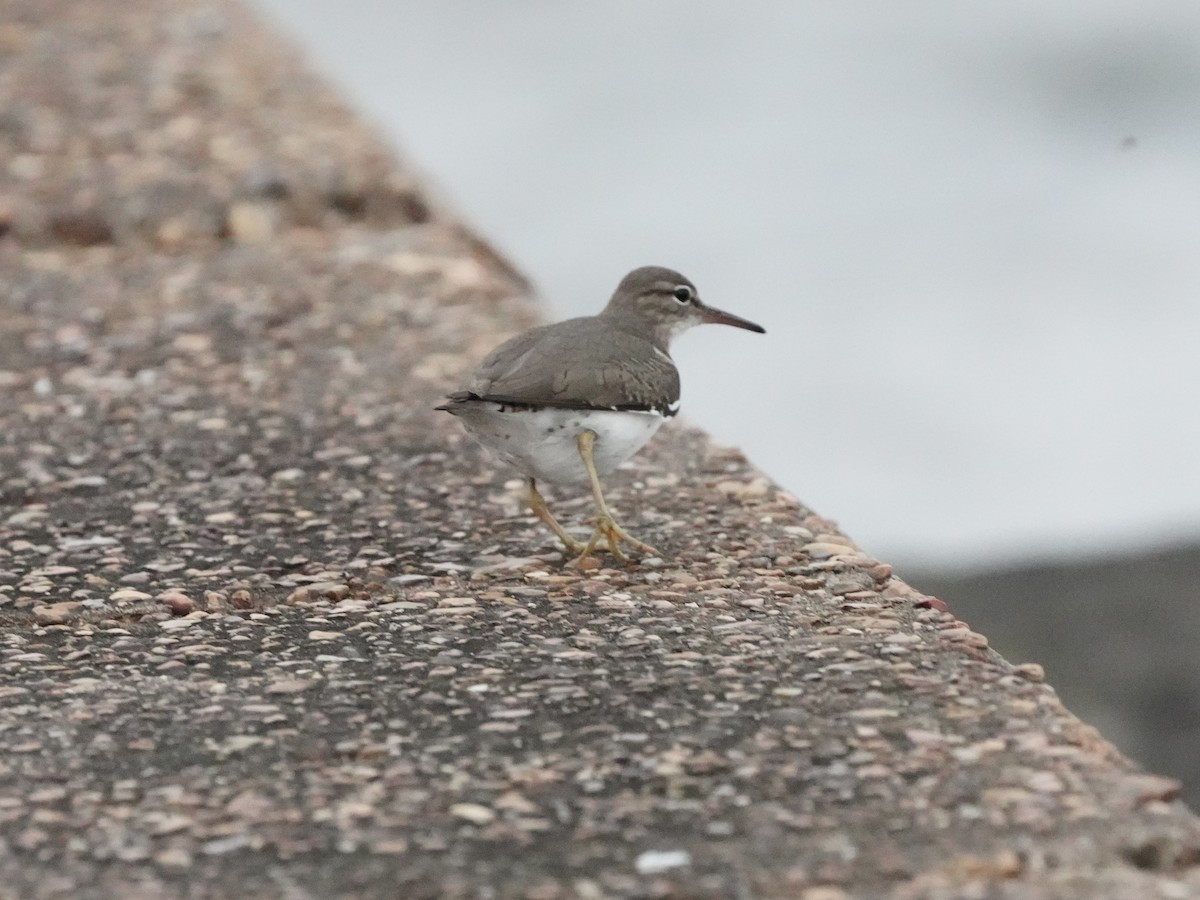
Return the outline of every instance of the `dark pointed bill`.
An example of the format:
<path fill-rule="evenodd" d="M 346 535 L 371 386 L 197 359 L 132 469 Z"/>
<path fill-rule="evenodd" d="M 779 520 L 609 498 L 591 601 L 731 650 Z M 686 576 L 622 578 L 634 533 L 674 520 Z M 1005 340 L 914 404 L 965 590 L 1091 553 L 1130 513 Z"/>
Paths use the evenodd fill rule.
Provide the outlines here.
<path fill-rule="evenodd" d="M 765 329 L 761 326 L 746 319 L 724 311 L 707 306 L 701 306 L 699 310 L 702 321 L 706 323 L 728 325 L 759 333 L 765 333 Z"/>

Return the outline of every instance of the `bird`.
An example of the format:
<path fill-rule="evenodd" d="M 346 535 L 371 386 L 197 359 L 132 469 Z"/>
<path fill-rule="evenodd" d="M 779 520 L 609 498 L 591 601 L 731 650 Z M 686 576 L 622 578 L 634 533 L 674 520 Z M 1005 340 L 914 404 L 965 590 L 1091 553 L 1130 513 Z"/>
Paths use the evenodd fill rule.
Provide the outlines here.
<path fill-rule="evenodd" d="M 604 498 L 600 476 L 610 473 L 632 456 L 680 409 L 680 375 L 669 353 L 672 341 L 691 327 L 706 323 L 727 325 L 763 334 L 761 325 L 704 304 L 694 284 L 679 272 L 658 265 L 636 268 L 623 277 L 601 313 L 528 329 L 499 345 L 480 362 L 462 389 L 447 395 L 447 402 L 435 408 L 456 416 L 471 437 L 526 478 L 530 510 L 562 542 L 566 552 L 582 565 L 603 542 L 614 558 L 627 563 L 621 543 L 644 555 L 661 556 L 658 550 L 630 535 L 615 519 Z M 591 537 L 585 544 L 575 539 L 556 521 L 537 487 L 539 480 L 559 484 L 590 482 L 596 511 Z"/>

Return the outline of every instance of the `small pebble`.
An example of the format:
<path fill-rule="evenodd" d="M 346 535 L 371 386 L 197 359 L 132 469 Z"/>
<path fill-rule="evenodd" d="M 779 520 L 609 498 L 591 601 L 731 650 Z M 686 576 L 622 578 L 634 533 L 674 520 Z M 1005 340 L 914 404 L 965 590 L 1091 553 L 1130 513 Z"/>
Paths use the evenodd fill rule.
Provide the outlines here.
<path fill-rule="evenodd" d="M 648 851 L 641 854 L 635 859 L 635 868 L 638 874 L 647 875 L 661 874 L 670 870 L 691 865 L 691 855 L 685 850 L 670 850 L 668 851 Z"/>
<path fill-rule="evenodd" d="M 194 603 L 189 596 L 182 592 L 177 590 L 168 590 L 160 594 L 158 599 L 170 610 L 173 615 L 180 616 L 185 616 L 192 612 L 195 608 Z"/>
<path fill-rule="evenodd" d="M 496 818 L 496 813 L 490 808 L 476 803 L 456 803 L 449 808 L 452 815 L 476 825 L 487 825 Z"/>

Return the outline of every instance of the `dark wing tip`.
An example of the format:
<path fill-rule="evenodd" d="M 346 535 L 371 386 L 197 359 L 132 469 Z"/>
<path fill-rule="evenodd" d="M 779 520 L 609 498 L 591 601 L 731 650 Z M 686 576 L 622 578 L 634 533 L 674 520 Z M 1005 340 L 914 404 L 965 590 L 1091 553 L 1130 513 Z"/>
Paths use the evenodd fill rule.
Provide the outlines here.
<path fill-rule="evenodd" d="M 447 399 L 451 402 L 434 407 L 435 411 L 444 411 L 454 414 L 456 406 L 466 402 L 483 399 L 473 392 L 469 391 L 458 391 L 447 395 Z"/>

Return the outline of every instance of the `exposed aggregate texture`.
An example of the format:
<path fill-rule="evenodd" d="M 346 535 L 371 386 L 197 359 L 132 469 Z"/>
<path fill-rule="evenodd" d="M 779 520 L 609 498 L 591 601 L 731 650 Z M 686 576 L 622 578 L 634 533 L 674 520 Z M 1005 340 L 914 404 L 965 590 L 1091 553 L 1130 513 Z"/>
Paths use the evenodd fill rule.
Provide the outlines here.
<path fill-rule="evenodd" d="M 4 0 L 0 50 L 0 897 L 557 898 L 1186 898 L 1200 896 L 1200 826 L 1170 780 L 1142 773 L 1061 705 L 1036 666 L 1011 667 L 941 601 L 916 592 L 729 449 L 676 422 L 611 480 L 610 500 L 627 526 L 666 554 L 628 567 L 569 568 L 523 504 L 520 482 L 496 471 L 434 404 L 488 348 L 539 317 L 522 279 L 456 222 L 271 34 L 232 2 Z M 556 491 L 549 499 L 562 520 L 579 529 L 589 498 Z"/>

